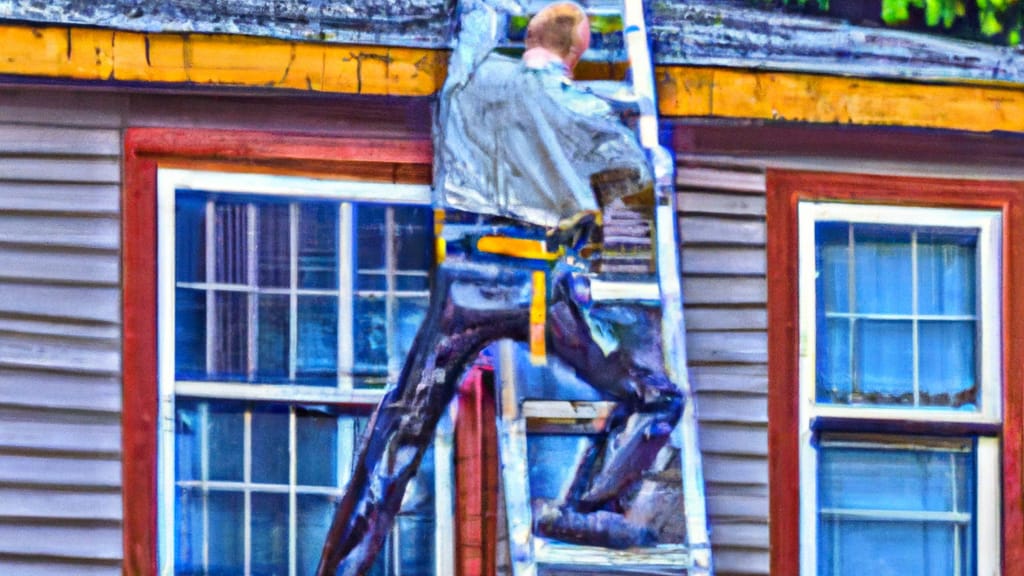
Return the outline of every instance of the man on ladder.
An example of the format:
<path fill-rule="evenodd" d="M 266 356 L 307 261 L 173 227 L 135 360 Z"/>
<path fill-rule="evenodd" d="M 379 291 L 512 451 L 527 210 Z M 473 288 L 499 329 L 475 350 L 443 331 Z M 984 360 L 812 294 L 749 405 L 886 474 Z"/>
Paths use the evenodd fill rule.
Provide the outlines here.
<path fill-rule="evenodd" d="M 587 459 L 594 469 L 579 471 L 572 501 L 546 514 L 538 529 L 552 537 L 620 548 L 651 543 L 652 534 L 626 521 L 611 502 L 648 469 L 669 437 L 682 412 L 682 395 L 665 374 L 656 322 L 633 314 L 628 318 L 630 337 L 610 344 L 592 334 L 599 321 L 588 315 L 587 261 L 578 254 L 600 222 L 599 203 L 642 192 L 652 186 L 647 159 L 634 134 L 621 123 L 607 102 L 572 85 L 572 70 L 590 43 L 588 16 L 574 3 L 565 2 L 546 7 L 531 20 L 521 61 L 494 54 L 496 11 L 482 3 L 464 10 L 461 29 L 441 98 L 435 133 L 435 207 L 448 210 L 444 238 L 438 242 L 438 261 L 429 310 L 395 386 L 389 389 L 371 418 L 350 483 L 339 505 L 325 544 L 317 574 L 354 576 L 368 572 L 397 515 L 405 491 L 464 372 L 484 347 L 503 338 L 528 343 L 533 357 L 540 362 L 549 351 L 575 370 L 580 378 L 618 403 L 605 450 Z"/>

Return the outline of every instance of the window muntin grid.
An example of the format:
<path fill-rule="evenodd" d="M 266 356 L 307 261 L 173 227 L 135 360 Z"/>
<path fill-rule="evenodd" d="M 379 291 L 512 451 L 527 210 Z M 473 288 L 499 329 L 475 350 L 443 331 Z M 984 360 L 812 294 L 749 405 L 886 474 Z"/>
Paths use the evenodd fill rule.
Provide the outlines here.
<path fill-rule="evenodd" d="M 425 307 L 432 242 L 427 187 L 310 180 L 282 177 L 161 170 L 158 180 L 161 231 L 198 227 L 200 234 L 160 235 L 160 326 L 201 326 L 202 331 L 166 330 L 160 333 L 161 366 L 160 525 L 161 573 L 182 573 L 209 573 L 221 541 L 237 562 L 226 569 L 229 574 L 306 573 L 314 568 L 328 520 L 323 503 L 341 493 L 359 436 L 356 417 L 377 403 L 385 380 L 396 375 L 402 359 L 388 358 L 360 374 L 353 372 L 353 340 L 362 329 L 353 315 L 358 300 L 385 301 L 385 309 L 397 311 L 387 321 L 389 353 L 404 355 L 403 343 L 413 338 L 405 334 L 396 346 L 394 330 L 416 332 Z M 374 575 L 449 573 L 451 515 L 449 494 L 438 493 L 436 529 L 434 516 L 435 482 L 445 487 L 449 473 L 450 441 L 445 435 L 442 461 L 435 476 L 428 461 L 415 480 Z M 175 478 L 176 462 L 186 449 L 175 450 L 177 427 L 188 404 L 209 407 L 229 404 L 244 424 L 232 444 L 246 471 L 240 479 Z M 259 338 L 287 325 L 290 352 L 301 344 L 300 295 L 334 303 L 336 334 L 350 335 L 349 340 L 337 339 L 336 369 L 327 379 L 304 367 L 294 353 L 288 355 L 288 373 L 278 361 L 276 377 L 265 378 L 255 369 L 269 361 L 259 358 Z M 311 441 L 298 423 L 286 433 L 278 425 L 277 442 L 261 442 L 258 423 L 268 412 L 302 422 L 301 415 L 318 408 L 330 414 L 325 421 L 335 423 L 336 456 L 331 463 L 338 468 L 331 485 L 309 480 L 307 451 Z M 382 289 L 357 291 L 356 224 L 361 207 L 376 207 L 385 218 L 377 248 L 386 252 Z M 336 256 L 320 242 L 297 242 L 296 212 L 300 226 L 310 204 L 338 206 L 329 218 L 308 218 L 318 233 L 337 231 Z M 218 533 L 214 524 L 176 533 L 179 523 L 209 516 L 211 510 L 229 510 L 242 521 Z M 216 451 L 210 443 L 199 458 L 211 469 L 231 460 L 231 449 Z M 260 232 L 287 230 L 288 250 L 259 241 Z M 296 472 L 285 481 L 280 464 L 274 474 L 266 474 L 264 452 Z M 260 210 L 283 210 L 288 218 L 258 218 Z M 270 540 L 258 524 L 275 517 Z M 183 549 L 201 550 L 184 562 L 175 555 Z M 262 325 L 258 322 L 261 300 L 269 299 Z M 218 252 L 236 256 L 218 268 Z M 205 193 L 210 189 L 247 190 L 243 193 Z M 320 502 L 319 515 L 310 516 L 311 502 Z M 220 328 L 226 337 L 205 338 Z M 176 215 L 179 201 L 190 209 Z M 248 321 L 244 329 L 238 329 L 239 318 Z M 177 352 L 184 352 L 181 362 L 174 361 Z M 311 536 L 311 525 L 321 532 Z"/>
<path fill-rule="evenodd" d="M 818 492 L 818 575 L 823 576 L 840 576 L 869 573 L 930 574 L 964 575 L 974 574 L 976 526 L 976 454 L 974 442 L 968 439 L 952 439 L 863 437 L 853 438 L 839 434 L 824 435 L 819 445 Z"/>
<path fill-rule="evenodd" d="M 861 522 L 900 522 L 918 514 L 915 510 L 886 511 L 883 505 L 867 511 L 840 510 L 824 499 L 819 475 L 822 456 L 839 435 L 845 447 L 865 448 L 883 446 L 895 453 L 920 452 L 936 442 L 927 436 L 930 423 L 936 433 L 949 434 L 949 424 L 997 424 L 1001 422 L 1001 310 L 1000 303 L 1001 215 L 994 211 L 820 202 L 801 202 L 798 208 L 799 252 L 800 376 L 800 536 L 801 574 L 826 574 L 837 565 L 841 574 L 844 558 L 836 558 L 845 548 L 822 525 L 828 518 L 866 516 Z M 828 367 L 828 358 L 823 361 L 820 323 L 826 321 L 821 300 L 830 297 L 823 286 L 818 231 L 821 222 L 834 222 L 881 231 L 883 235 L 913 231 L 939 231 L 961 239 L 952 243 L 972 245 L 974 278 L 973 295 L 953 299 L 959 306 L 933 301 L 916 310 L 917 321 L 973 322 L 974 357 L 973 372 L 977 388 L 974 405 L 966 404 L 960 409 L 944 406 L 925 406 L 912 403 L 880 405 L 819 401 L 818 371 Z M 962 547 L 939 561 L 951 561 L 958 569 L 973 566 L 970 573 L 998 573 L 1001 544 L 1001 480 L 998 437 L 966 434 L 959 438 L 944 437 L 939 442 L 969 445 L 971 453 L 958 469 L 969 474 L 947 489 L 952 493 L 974 494 L 965 508 L 942 518 L 927 515 L 917 521 L 955 521 L 950 525 L 970 526 L 970 530 L 959 529 Z M 909 311 L 890 302 L 872 312 L 878 321 L 905 321 L 915 319 L 913 300 L 909 299 Z M 906 423 L 923 432 L 882 438 L 871 432 L 875 422 Z M 835 318 L 850 318 L 850 310 L 831 306 Z M 847 432 L 821 432 L 815 428 L 819 419 L 828 424 L 827 429 Z M 828 537 L 833 546 L 826 551 L 820 546 Z M 850 302 L 849 293 L 834 300 Z M 856 532 L 863 535 L 867 525 L 860 525 Z M 913 262 L 908 277 L 914 280 Z M 876 502 L 885 496 L 877 492 Z M 906 244 L 913 244 L 912 233 Z M 849 282 L 839 282 L 839 289 Z"/>
<path fill-rule="evenodd" d="M 939 407 L 976 411 L 978 406 L 976 341 L 978 325 L 976 313 L 977 229 L 882 225 L 839 221 L 816 222 L 817 303 L 817 403 L 884 406 Z"/>
<path fill-rule="evenodd" d="M 176 376 L 177 380 L 297 384 L 302 386 L 379 387 L 399 373 L 404 356 L 424 316 L 428 298 L 428 275 L 431 259 L 431 212 L 427 206 L 393 206 L 359 202 L 314 201 L 288 202 L 186 191 L 178 193 L 177 222 L 176 341 Z"/>

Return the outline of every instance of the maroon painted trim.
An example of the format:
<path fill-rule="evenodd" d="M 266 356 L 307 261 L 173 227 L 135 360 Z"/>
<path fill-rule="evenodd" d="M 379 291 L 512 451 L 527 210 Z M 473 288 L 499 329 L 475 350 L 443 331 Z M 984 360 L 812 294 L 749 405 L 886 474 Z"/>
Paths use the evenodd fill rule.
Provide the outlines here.
<path fill-rule="evenodd" d="M 126 150 L 122 214 L 123 326 L 123 376 L 122 457 L 124 573 L 132 575 L 155 574 L 157 570 L 157 490 L 156 485 L 158 396 L 157 388 L 156 267 L 156 163 L 151 160 L 140 160 L 130 148 Z"/>
<path fill-rule="evenodd" d="M 1003 213 L 1002 303 L 1003 307 L 1003 423 L 999 431 L 1002 441 L 1003 509 L 1002 523 L 1003 539 L 1002 568 L 1003 574 L 1024 574 L 1024 514 L 1022 510 L 1022 425 L 1024 414 L 1024 294 L 1012 288 L 1024 286 L 1024 183 L 863 175 L 769 170 L 767 176 L 767 225 L 769 352 L 769 441 L 771 574 L 800 574 L 799 408 L 798 265 L 797 205 L 800 200 L 822 200 L 954 208 L 997 209 Z"/>
<path fill-rule="evenodd" d="M 131 128 L 125 134 L 124 187 L 122 193 L 123 374 L 122 458 L 124 574 L 133 576 L 157 573 L 157 423 L 158 419 L 157 356 L 157 227 L 156 186 L 157 168 L 161 165 L 191 168 L 215 168 L 223 170 L 308 174 L 323 177 L 367 177 L 379 180 L 429 183 L 432 150 L 428 139 L 366 139 L 334 138 L 264 132 L 190 129 Z"/>
<path fill-rule="evenodd" d="M 496 573 L 497 517 L 499 481 L 498 476 L 498 447 L 495 423 L 496 419 L 494 372 L 490 366 L 478 366 L 472 368 L 462 383 L 458 400 L 458 415 L 455 430 L 456 468 L 455 480 L 457 500 L 456 513 L 456 567 L 458 576 L 488 576 Z"/>

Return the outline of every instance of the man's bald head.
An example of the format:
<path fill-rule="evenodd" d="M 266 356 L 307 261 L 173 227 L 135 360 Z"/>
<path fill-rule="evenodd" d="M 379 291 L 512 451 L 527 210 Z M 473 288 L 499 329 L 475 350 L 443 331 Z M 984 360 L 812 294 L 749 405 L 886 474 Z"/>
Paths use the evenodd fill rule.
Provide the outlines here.
<path fill-rule="evenodd" d="M 543 48 L 559 56 L 571 71 L 589 46 L 590 40 L 590 27 L 586 14 L 582 7 L 574 2 L 559 2 L 545 7 L 530 20 L 527 30 L 525 42 L 526 49 Z"/>

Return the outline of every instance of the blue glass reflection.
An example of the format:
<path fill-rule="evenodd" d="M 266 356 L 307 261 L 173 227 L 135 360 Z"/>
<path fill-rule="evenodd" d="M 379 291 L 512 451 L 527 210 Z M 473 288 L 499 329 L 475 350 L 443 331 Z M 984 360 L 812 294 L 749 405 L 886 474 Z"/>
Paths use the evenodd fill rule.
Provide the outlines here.
<path fill-rule="evenodd" d="M 972 544 L 975 525 L 973 503 L 976 497 L 974 452 L 970 442 L 955 440 L 923 440 L 918 448 L 865 444 L 861 446 L 837 437 L 825 437 L 819 450 L 818 485 L 819 489 L 818 558 L 819 574 L 836 576 L 868 574 L 973 574 Z M 930 517 L 914 517 L 914 513 L 931 513 Z"/>

